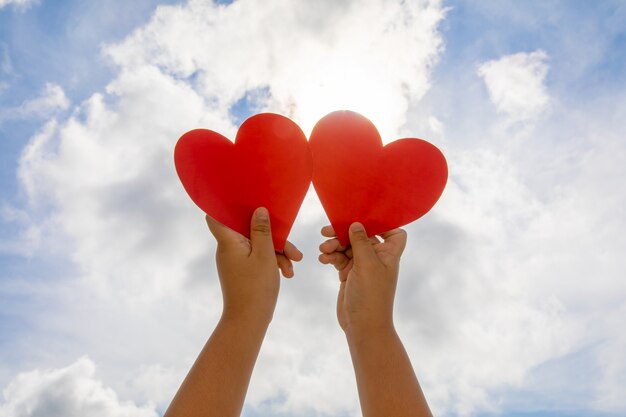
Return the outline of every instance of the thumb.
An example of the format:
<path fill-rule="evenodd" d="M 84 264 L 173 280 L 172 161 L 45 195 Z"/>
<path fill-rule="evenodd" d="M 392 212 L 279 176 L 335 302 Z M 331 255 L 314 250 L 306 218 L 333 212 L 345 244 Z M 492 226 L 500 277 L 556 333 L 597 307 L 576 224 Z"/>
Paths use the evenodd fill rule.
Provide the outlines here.
<path fill-rule="evenodd" d="M 263 255 L 274 255 L 274 249 L 271 231 L 270 219 L 268 209 L 261 207 L 256 209 L 252 217 L 250 233 L 250 237 L 252 252 Z"/>
<path fill-rule="evenodd" d="M 376 259 L 376 253 L 368 237 L 364 227 L 360 222 L 351 223 L 349 230 L 349 237 L 355 262 L 366 262 L 370 260 Z"/>

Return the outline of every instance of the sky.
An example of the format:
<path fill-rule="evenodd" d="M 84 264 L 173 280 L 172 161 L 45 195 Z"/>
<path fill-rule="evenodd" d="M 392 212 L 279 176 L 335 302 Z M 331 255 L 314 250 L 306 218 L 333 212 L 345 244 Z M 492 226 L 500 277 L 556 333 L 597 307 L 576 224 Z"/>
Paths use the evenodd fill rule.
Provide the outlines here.
<path fill-rule="evenodd" d="M 428 215 L 405 227 L 410 239 L 402 261 L 395 310 L 395 323 L 435 415 L 529 417 L 626 416 L 626 333 L 622 331 L 626 308 L 626 191 L 626 4 L 621 1 L 408 1 L 376 0 L 156 1 L 0 0 L 0 390 L 0 417 L 71 416 L 160 417 L 220 316 L 221 296 L 213 260 L 215 247 L 200 211 L 184 192 L 173 167 L 173 147 L 183 132 L 203 126 L 233 138 L 240 123 L 252 114 L 269 110 L 293 118 L 308 135 L 316 121 L 335 109 L 356 110 L 374 121 L 386 143 L 401 137 L 420 137 L 438 146 L 447 157 L 450 175 L 441 199 Z M 277 308 L 252 378 L 242 416 L 358 416 L 359 404 L 348 349 L 335 317 L 337 273 L 317 262 L 320 229 L 328 221 L 313 190 L 309 191 L 289 237 L 306 255 L 293 280 L 283 280 Z"/>

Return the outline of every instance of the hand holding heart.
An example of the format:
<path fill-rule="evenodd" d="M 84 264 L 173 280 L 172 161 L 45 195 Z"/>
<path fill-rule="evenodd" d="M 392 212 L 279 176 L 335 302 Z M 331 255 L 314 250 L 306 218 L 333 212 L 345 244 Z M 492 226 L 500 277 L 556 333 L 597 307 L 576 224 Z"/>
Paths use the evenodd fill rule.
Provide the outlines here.
<path fill-rule="evenodd" d="M 291 261 L 301 261 L 302 253 L 288 241 L 284 248 L 284 254 L 276 253 L 273 246 L 270 220 L 266 209 L 260 208 L 253 213 L 250 226 L 250 239 L 221 224 L 207 215 L 206 220 L 211 232 L 217 240 L 216 263 L 223 296 L 223 317 L 227 319 L 242 319 L 249 322 L 259 322 L 264 325 L 270 322 L 274 311 L 279 290 L 280 282 L 278 272 L 279 268 L 285 277 L 293 278 L 293 269 Z"/>
<path fill-rule="evenodd" d="M 344 111 L 332 113 L 317 123 L 308 142 L 299 127 L 289 119 L 275 114 L 262 114 L 251 117 L 240 127 L 234 143 L 213 131 L 199 129 L 188 132 L 179 139 L 175 151 L 176 169 L 185 189 L 195 203 L 207 213 L 207 224 L 217 241 L 216 262 L 223 298 L 222 317 L 165 414 L 173 416 L 204 415 L 239 415 L 252 370 L 275 309 L 280 285 L 279 270 L 287 277 L 293 276 L 292 261 L 299 261 L 303 255 L 286 239 L 311 181 L 332 224 L 322 229 L 322 234 L 330 239 L 320 246 L 320 262 L 335 265 L 339 273 L 340 285 L 337 303 L 337 317 L 348 341 L 364 415 L 431 415 L 406 352 L 394 328 L 393 308 L 401 255 L 406 245 L 406 233 L 397 227 L 421 217 L 433 206 L 443 191 L 447 178 L 447 166 L 444 157 L 436 147 L 420 139 L 401 139 L 384 147 L 373 123 L 356 113 Z"/>
<path fill-rule="evenodd" d="M 366 231 L 361 223 L 353 223 L 349 230 L 350 248 L 342 247 L 331 225 L 322 228 L 322 235 L 331 238 L 320 245 L 321 254 L 318 259 L 324 264 L 331 264 L 338 270 L 340 283 L 337 304 L 337 315 L 340 326 L 349 335 L 357 338 L 378 331 L 389 331 L 393 329 L 393 306 L 399 270 L 399 261 L 406 244 L 406 232 L 401 229 L 395 229 L 381 234 L 383 242 L 379 241 L 377 237 L 368 237 Z"/>
<path fill-rule="evenodd" d="M 241 125 L 234 144 L 218 133 L 202 129 L 193 130 L 180 137 L 175 150 L 175 162 L 177 171 L 183 185 L 193 201 L 212 218 L 246 237 L 250 237 L 250 220 L 255 209 L 265 206 L 270 214 L 274 247 L 277 252 L 283 252 L 288 235 L 311 182 L 317 193 L 342 246 L 348 246 L 348 226 L 355 221 L 361 222 L 371 237 L 414 221 L 430 210 L 442 193 L 447 179 L 447 165 L 443 154 L 433 145 L 420 139 L 400 139 L 383 147 L 379 132 L 368 119 L 354 112 L 338 111 L 323 117 L 313 129 L 309 142 L 299 127 L 289 119 L 276 114 L 266 113 L 253 116 Z"/>

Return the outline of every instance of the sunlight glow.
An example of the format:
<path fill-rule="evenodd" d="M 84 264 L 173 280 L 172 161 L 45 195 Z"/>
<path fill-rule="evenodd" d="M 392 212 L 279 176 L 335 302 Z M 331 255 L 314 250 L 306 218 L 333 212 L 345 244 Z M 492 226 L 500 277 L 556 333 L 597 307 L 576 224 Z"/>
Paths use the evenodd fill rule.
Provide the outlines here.
<path fill-rule="evenodd" d="M 379 130 L 384 142 L 388 142 L 397 135 L 399 129 L 405 121 L 406 102 L 394 79 L 385 71 L 380 71 L 381 65 L 370 65 L 344 59 L 334 59 L 314 64 L 306 73 L 312 76 L 303 78 L 293 89 L 288 100 L 288 104 L 290 116 L 299 123 L 304 132 L 308 136 L 318 120 L 330 112 L 338 110 L 350 110 L 358 112 L 372 120 Z"/>

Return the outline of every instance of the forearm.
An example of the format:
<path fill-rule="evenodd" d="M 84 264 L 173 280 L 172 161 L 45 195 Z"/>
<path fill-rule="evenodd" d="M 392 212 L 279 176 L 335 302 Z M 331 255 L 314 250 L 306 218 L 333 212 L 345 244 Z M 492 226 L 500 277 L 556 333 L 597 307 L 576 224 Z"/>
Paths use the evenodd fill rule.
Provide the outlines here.
<path fill-rule="evenodd" d="M 392 326 L 375 332 L 350 332 L 346 333 L 355 372 L 362 411 L 364 417 L 431 417 L 431 414 L 414 372 L 409 358 L 398 335 Z"/>
<path fill-rule="evenodd" d="M 164 417 L 236 417 L 240 415 L 252 372 L 267 328 L 267 323 L 249 320 L 236 319 L 223 316 L 184 381 L 167 411 Z"/>

